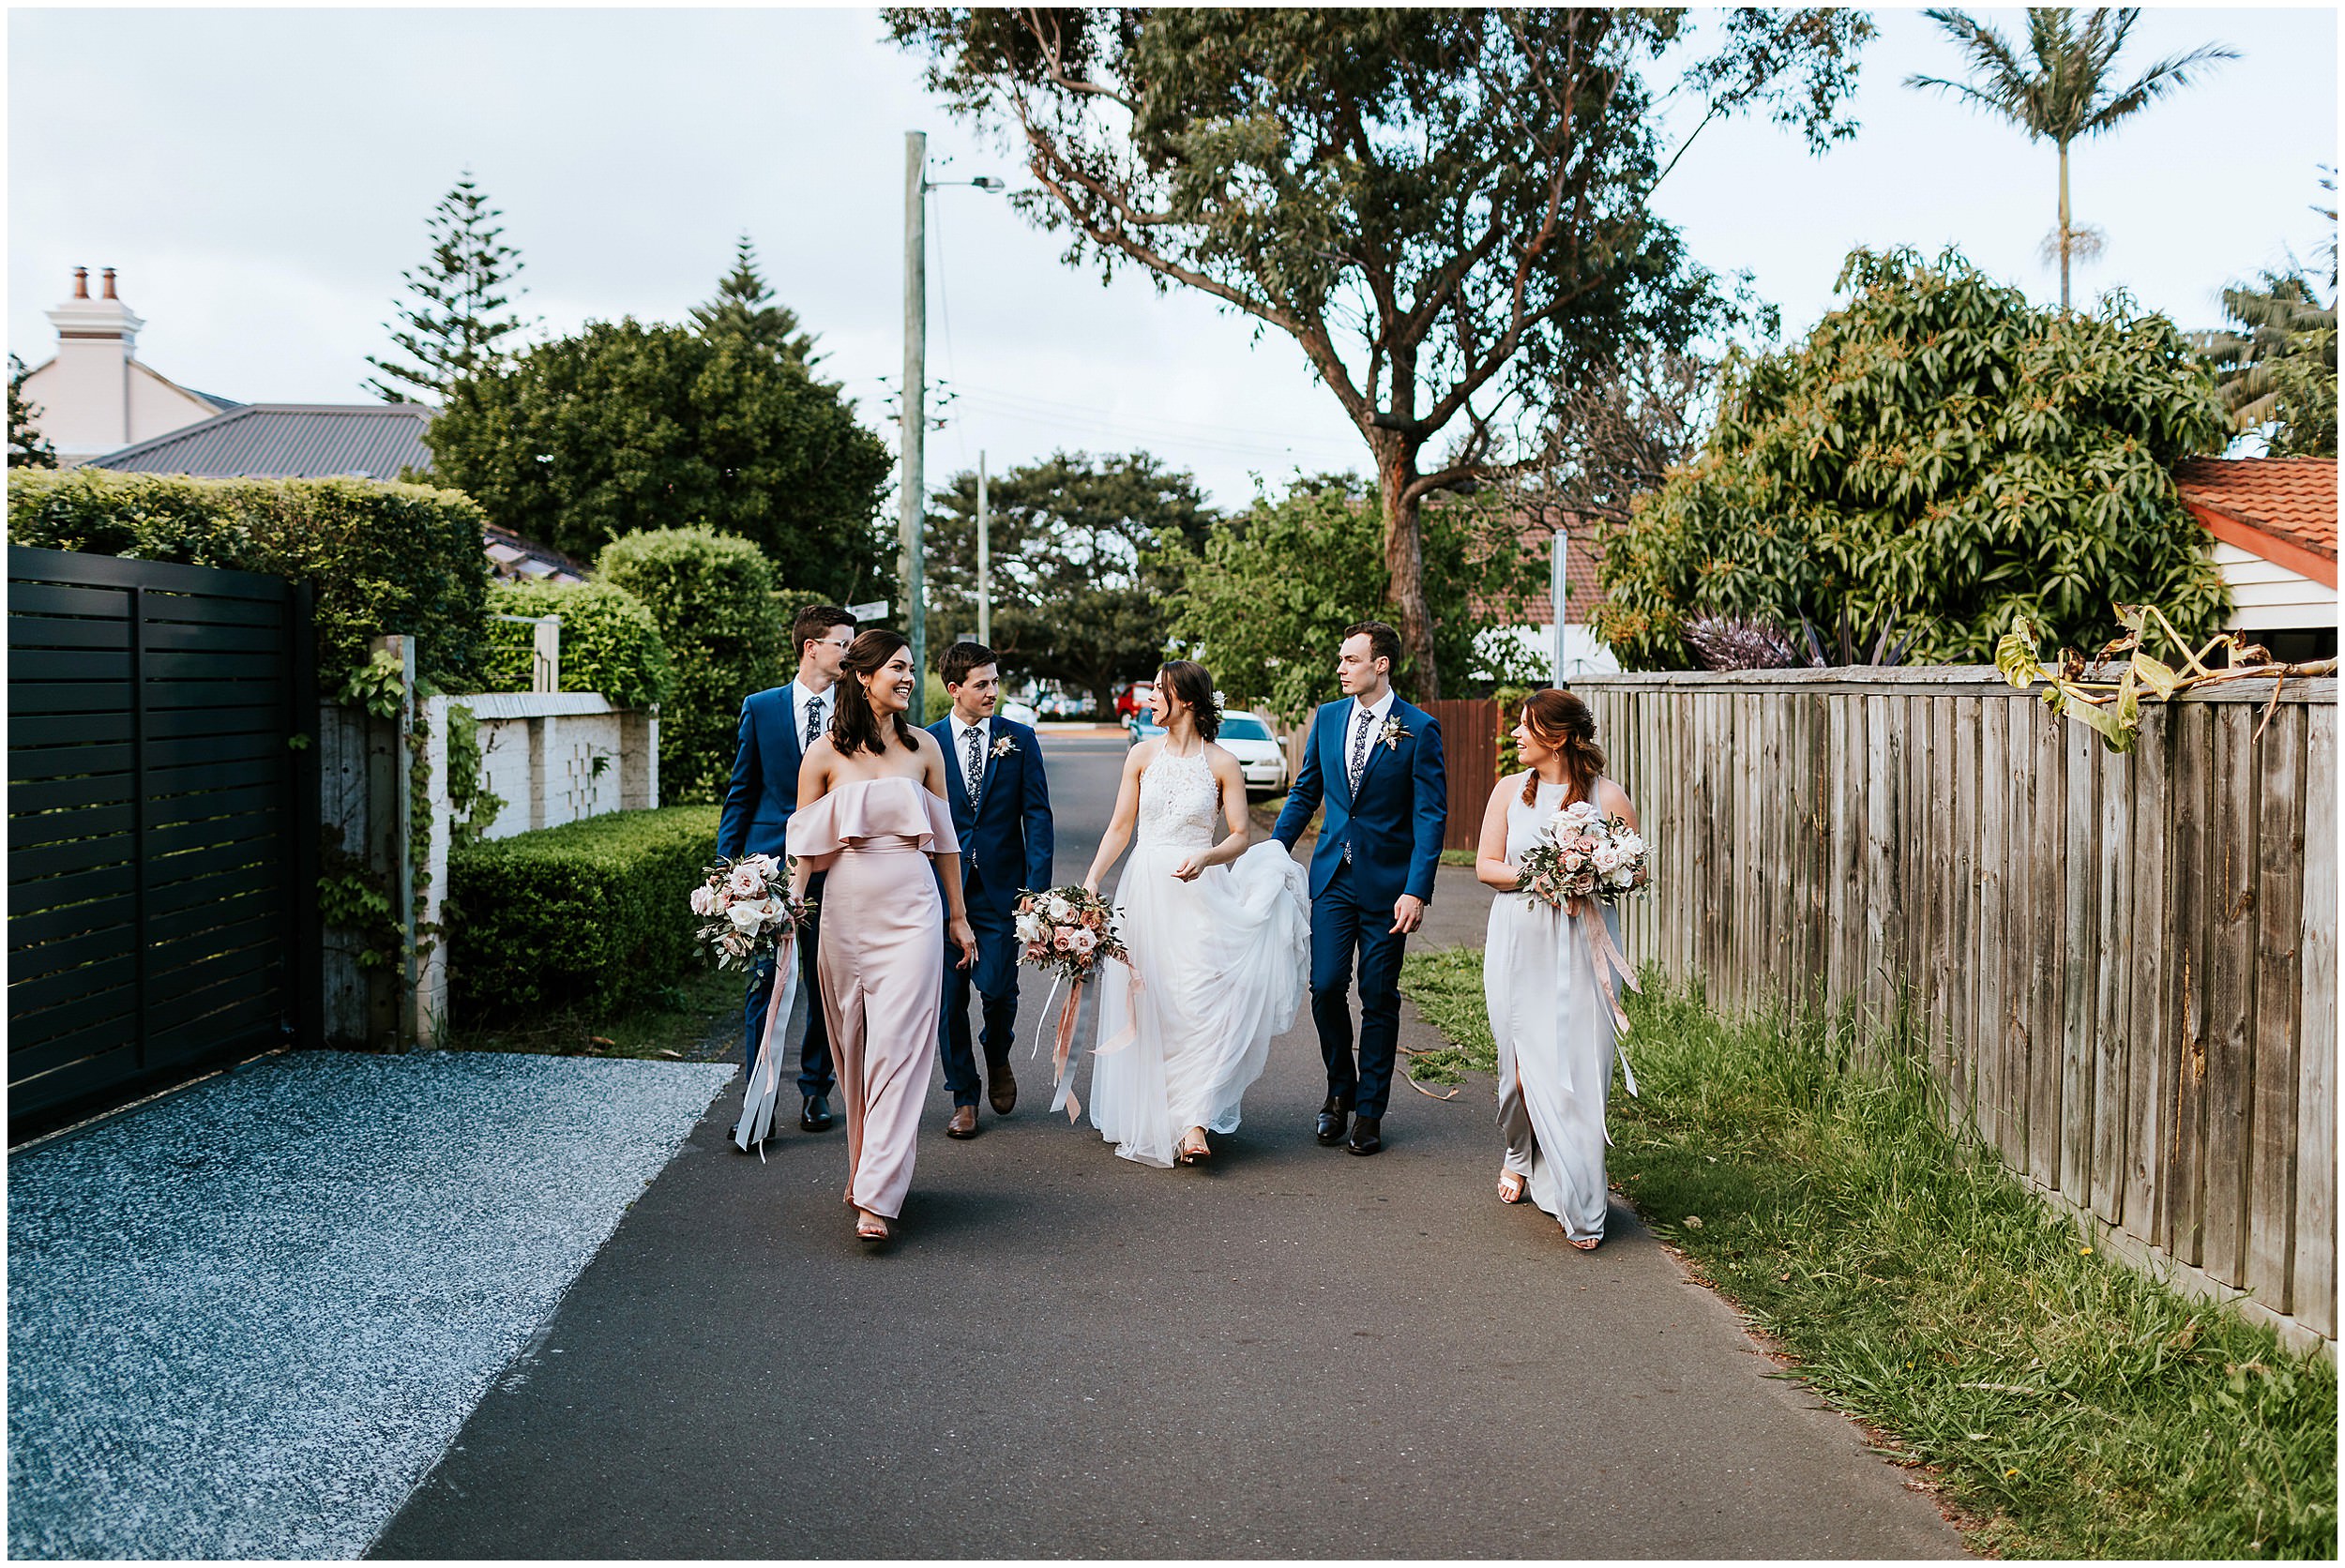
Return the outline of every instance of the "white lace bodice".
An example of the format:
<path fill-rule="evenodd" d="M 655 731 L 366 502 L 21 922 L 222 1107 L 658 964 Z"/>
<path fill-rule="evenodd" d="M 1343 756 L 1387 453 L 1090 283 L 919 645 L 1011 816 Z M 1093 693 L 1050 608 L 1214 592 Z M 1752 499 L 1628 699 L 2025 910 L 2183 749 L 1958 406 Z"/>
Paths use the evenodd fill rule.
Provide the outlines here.
<path fill-rule="evenodd" d="M 1141 775 L 1136 841 L 1143 847 L 1209 848 L 1213 844 L 1220 793 L 1203 749 L 1193 756 L 1182 757 L 1160 751 Z"/>

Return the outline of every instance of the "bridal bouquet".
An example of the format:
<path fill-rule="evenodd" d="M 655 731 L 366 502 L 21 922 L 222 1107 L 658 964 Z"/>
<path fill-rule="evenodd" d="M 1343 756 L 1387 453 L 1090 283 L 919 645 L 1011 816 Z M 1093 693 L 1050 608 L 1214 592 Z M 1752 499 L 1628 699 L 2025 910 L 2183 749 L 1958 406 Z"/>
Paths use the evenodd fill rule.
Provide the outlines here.
<path fill-rule="evenodd" d="M 705 869 L 704 883 L 691 890 L 690 909 L 703 922 L 695 935 L 712 947 L 719 968 L 747 967 L 762 950 L 774 944 L 783 933 L 810 917 L 814 901 L 788 897 L 785 867 L 769 855 L 751 854 L 734 861 L 720 857 Z"/>
<path fill-rule="evenodd" d="M 1021 944 L 1021 961 L 1056 972 L 1059 976 L 1079 986 L 1090 978 L 1099 961 L 1127 958 L 1127 953 L 1113 926 L 1114 908 L 1106 898 L 1076 883 L 1039 892 L 1022 891 L 1015 909 L 1015 932 Z"/>
<path fill-rule="evenodd" d="M 1648 845 L 1618 815 L 1607 817 L 1593 802 L 1581 801 L 1564 807 L 1539 828 L 1536 841 L 1520 855 L 1519 890 L 1532 902 L 1560 908 L 1573 900 L 1593 899 L 1609 904 L 1648 884 Z"/>
<path fill-rule="evenodd" d="M 1022 891 L 1013 912 L 1021 961 L 1055 972 L 1052 995 L 1061 982 L 1072 983 L 1057 1021 L 1053 1064 L 1053 1110 L 1064 1108 L 1072 1122 L 1081 1115 L 1081 1103 L 1073 1090 L 1071 1050 L 1082 990 L 1102 961 L 1113 959 L 1130 963 L 1128 951 L 1114 929 L 1114 908 L 1106 898 L 1076 883 L 1041 891 Z M 1040 1050 L 1039 1030 L 1036 1044 L 1036 1056 Z"/>

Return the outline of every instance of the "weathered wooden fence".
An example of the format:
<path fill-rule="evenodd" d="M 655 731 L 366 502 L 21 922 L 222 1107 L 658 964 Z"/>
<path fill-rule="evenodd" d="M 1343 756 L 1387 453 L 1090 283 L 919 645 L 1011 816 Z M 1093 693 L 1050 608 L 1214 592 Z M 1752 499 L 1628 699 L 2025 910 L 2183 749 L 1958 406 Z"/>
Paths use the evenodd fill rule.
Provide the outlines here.
<path fill-rule="evenodd" d="M 2148 708 L 2137 748 L 2125 756 L 1985 670 L 1962 668 L 1615 675 L 1575 679 L 1658 855 L 1654 896 L 1628 905 L 1629 956 L 1702 981 L 1727 1005 L 1849 1003 L 1880 1019 L 1904 998 L 1953 1109 L 2032 1184 L 2169 1267 L 2179 1284 L 2231 1300 L 2301 1343 L 2336 1340 L 2336 681 L 2291 684 L 2265 722 L 2266 682 Z"/>

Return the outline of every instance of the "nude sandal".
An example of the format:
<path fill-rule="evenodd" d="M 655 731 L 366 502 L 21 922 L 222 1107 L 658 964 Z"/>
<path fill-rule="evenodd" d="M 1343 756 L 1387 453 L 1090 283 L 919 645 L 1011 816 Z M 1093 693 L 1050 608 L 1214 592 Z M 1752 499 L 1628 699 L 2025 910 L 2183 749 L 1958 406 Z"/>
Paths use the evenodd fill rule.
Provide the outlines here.
<path fill-rule="evenodd" d="M 1528 1195 L 1527 1178 L 1519 1173 L 1503 1170 L 1498 1182 L 1498 1194 L 1502 1202 L 1510 1205 L 1520 1204 Z"/>

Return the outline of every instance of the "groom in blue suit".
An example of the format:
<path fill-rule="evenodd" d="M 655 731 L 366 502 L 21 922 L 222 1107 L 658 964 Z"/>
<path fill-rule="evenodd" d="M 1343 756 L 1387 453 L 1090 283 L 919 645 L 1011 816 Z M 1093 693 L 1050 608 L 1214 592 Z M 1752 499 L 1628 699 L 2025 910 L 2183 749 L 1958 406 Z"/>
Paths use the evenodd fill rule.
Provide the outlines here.
<path fill-rule="evenodd" d="M 750 694 L 743 702 L 738 727 L 736 755 L 720 818 L 717 853 L 730 860 L 759 852 L 785 861 L 787 824 L 795 808 L 799 769 L 806 750 L 828 730 L 842 659 L 855 636 L 855 623 L 843 609 L 815 604 L 799 611 L 792 628 L 799 657 L 798 674 L 789 685 Z M 800 1126 L 807 1132 L 825 1132 L 835 1121 L 826 1104 L 835 1081 L 817 976 L 818 927 L 810 922 L 797 942 L 801 990 L 809 1004 L 798 1081 L 803 1100 Z M 756 1066 L 775 974 L 774 955 L 769 950 L 752 965 L 744 1007 L 745 1067 Z M 807 889 L 819 902 L 822 877 L 817 874 Z"/>
<path fill-rule="evenodd" d="M 1445 822 L 1445 782 L 1439 726 L 1430 714 L 1398 698 L 1389 678 L 1401 651 L 1397 631 L 1381 622 L 1349 626 L 1339 652 L 1338 673 L 1344 698 L 1318 708 L 1298 776 L 1276 824 L 1274 837 L 1291 851 L 1319 805 L 1326 808 L 1310 863 L 1312 1009 L 1328 1074 L 1329 1093 L 1317 1120 L 1317 1139 L 1324 1146 L 1345 1141 L 1346 1116 L 1354 1118 L 1346 1147 L 1355 1155 L 1377 1153 L 1398 1049 L 1400 968 L 1406 936 L 1417 928 L 1433 892 Z M 1362 1017 L 1355 1064 L 1350 1003 L 1352 969 L 1357 952 Z"/>
<path fill-rule="evenodd" d="M 978 1080 L 968 1017 L 968 992 L 973 978 L 980 997 L 987 1095 L 995 1113 L 1006 1116 L 1016 1105 L 1018 1087 L 1008 1061 L 1017 1019 L 1019 946 L 1012 923 L 1019 890 L 1050 887 L 1054 852 L 1053 822 L 1043 761 L 1034 730 L 996 716 L 1000 687 L 998 659 L 990 647 L 960 641 L 944 652 L 939 670 L 953 703 L 949 714 L 928 728 L 946 753 L 949 802 L 960 846 L 967 916 L 978 942 L 975 971 L 959 967 L 948 943 L 944 973 L 939 1053 L 955 1107 L 946 1131 L 956 1139 L 977 1136 Z"/>

